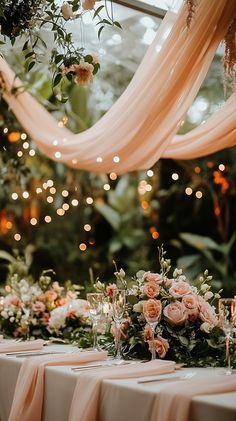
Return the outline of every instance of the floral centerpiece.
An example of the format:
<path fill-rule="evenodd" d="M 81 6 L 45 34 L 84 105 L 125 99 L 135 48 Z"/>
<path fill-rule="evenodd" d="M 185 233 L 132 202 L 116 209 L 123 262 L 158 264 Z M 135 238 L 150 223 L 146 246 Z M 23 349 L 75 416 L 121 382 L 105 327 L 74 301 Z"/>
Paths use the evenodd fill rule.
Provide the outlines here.
<path fill-rule="evenodd" d="M 213 294 L 210 284 L 212 278 L 206 270 L 193 285 L 186 278 L 181 269 L 175 269 L 170 277 L 171 266 L 170 260 L 166 259 L 162 246 L 159 250 L 160 272 L 156 273 L 140 271 L 127 287 L 125 280 L 125 274 L 123 270 L 119 272 L 119 279 L 127 293 L 127 316 L 124 321 L 121 333 L 123 355 L 128 358 L 134 358 L 149 359 L 151 355 L 151 350 L 154 345 L 157 358 L 171 359 L 190 366 L 224 365 L 224 356 L 225 336 L 219 325 L 219 320 L 216 307 L 221 291 Z M 158 321 L 153 338 L 152 331 L 144 316 L 144 306 L 151 319 L 157 317 Z M 106 293 L 112 295 L 112 290 L 118 286 L 114 285 L 103 286 L 100 282 L 94 286 L 101 290 L 105 288 Z M 111 332 L 115 334 L 113 327 Z M 108 340 L 108 350 L 110 345 Z"/>
<path fill-rule="evenodd" d="M 28 338 L 35 338 L 40 337 L 46 339 L 50 337 L 69 341 L 86 342 L 90 341 L 90 323 L 88 315 L 88 306 L 86 300 L 78 299 L 79 294 L 82 287 L 78 285 L 72 285 L 69 281 L 65 286 L 61 286 L 58 282 L 53 280 L 54 274 L 52 270 L 43 271 L 36 282 L 28 273 L 28 267 L 22 259 L 18 257 L 16 259 L 10 256 L 11 260 L 9 267 L 9 276 L 3 294 L 0 298 L 0 331 L 5 337 Z"/>

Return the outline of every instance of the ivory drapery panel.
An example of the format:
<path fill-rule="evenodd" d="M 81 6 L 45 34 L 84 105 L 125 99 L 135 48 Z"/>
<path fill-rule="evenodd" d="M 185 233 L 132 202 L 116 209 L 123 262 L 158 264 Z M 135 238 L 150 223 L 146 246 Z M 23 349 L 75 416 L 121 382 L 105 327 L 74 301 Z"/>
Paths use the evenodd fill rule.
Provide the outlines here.
<path fill-rule="evenodd" d="M 213 0 L 209 2 L 199 0 L 196 14 L 189 31 L 186 27 L 187 12 L 185 5 L 177 15 L 169 12 L 164 19 L 153 42 L 126 90 L 111 108 L 94 126 L 80 134 L 74 134 L 65 128 L 60 128 L 52 116 L 29 93 L 23 92 L 14 97 L 9 90 L 3 95 L 22 125 L 41 151 L 49 157 L 74 167 L 96 172 L 111 172 L 122 173 L 134 170 L 149 168 L 161 157 L 188 159 L 208 154 L 236 143 L 236 99 L 235 95 L 213 116 L 206 123 L 183 136 L 175 136 L 182 119 L 197 93 L 212 61 L 216 48 L 226 33 L 229 25 L 236 14 L 235 0 Z M 15 75 L 3 58 L 0 58 L 0 70 L 8 88 L 14 83 L 20 84 L 20 81 L 15 81 Z"/>

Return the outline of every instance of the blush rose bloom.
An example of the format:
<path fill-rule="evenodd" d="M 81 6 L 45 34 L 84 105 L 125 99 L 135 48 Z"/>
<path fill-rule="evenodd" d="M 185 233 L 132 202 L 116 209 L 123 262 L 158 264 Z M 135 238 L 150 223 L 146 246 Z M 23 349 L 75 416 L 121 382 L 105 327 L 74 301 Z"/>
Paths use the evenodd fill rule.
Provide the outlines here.
<path fill-rule="evenodd" d="M 64 2 L 61 7 L 61 12 L 63 17 L 66 21 L 74 17 L 74 14 L 71 6 L 68 2 Z"/>
<path fill-rule="evenodd" d="M 186 295 L 182 298 L 182 302 L 185 306 L 187 309 L 197 309 L 198 307 L 198 301 L 197 296 L 191 294 L 187 294 L 189 295 Z"/>
<path fill-rule="evenodd" d="M 165 314 L 164 315 L 171 325 L 180 325 L 184 323 L 186 321 L 187 317 L 187 313 L 186 308 L 183 303 L 182 303 L 178 301 L 171 303 L 165 307 L 163 313 Z"/>
<path fill-rule="evenodd" d="M 191 289 L 190 285 L 186 282 L 182 281 L 177 281 L 179 282 L 173 282 L 172 286 L 170 287 L 169 292 L 173 297 L 178 298 L 182 298 L 182 297 L 191 293 Z"/>
<path fill-rule="evenodd" d="M 157 282 L 155 283 L 159 284 L 163 283 L 163 279 L 162 275 L 161 275 L 157 273 L 146 272 L 144 275 L 144 281 L 147 282 Z"/>
<path fill-rule="evenodd" d="M 52 290 L 47 290 L 49 291 L 46 291 L 44 295 L 45 295 L 45 300 L 48 301 L 55 301 L 57 297 L 57 293 L 56 292 Z"/>
<path fill-rule="evenodd" d="M 216 326 L 218 325 L 218 321 L 214 308 L 207 302 L 201 297 L 199 297 L 199 316 L 202 321 L 207 323 L 211 326 Z"/>
<path fill-rule="evenodd" d="M 154 342 L 155 349 L 157 353 L 160 358 L 164 358 L 169 348 L 169 344 L 167 340 L 158 335 Z"/>
<path fill-rule="evenodd" d="M 94 8 L 96 1 L 97 0 L 84 0 L 82 4 L 84 10 L 92 10 Z"/>
<path fill-rule="evenodd" d="M 146 342 L 152 340 L 153 336 L 153 333 L 151 328 L 147 323 L 144 328 L 144 341 Z"/>
<path fill-rule="evenodd" d="M 81 59 L 79 65 L 76 65 L 74 66 L 75 70 L 75 82 L 82 86 L 85 86 L 92 82 L 93 78 L 93 74 L 94 66 L 91 64 Z"/>
<path fill-rule="evenodd" d="M 44 303 L 40 301 L 36 301 L 32 306 L 32 308 L 33 312 L 37 314 L 42 313 L 45 311 L 45 305 Z"/>
<path fill-rule="evenodd" d="M 154 321 L 155 319 L 155 321 L 160 317 L 162 309 L 161 301 L 160 300 L 152 299 L 148 299 L 150 300 L 144 301 L 143 306 L 143 311 L 145 316 L 147 320 Z"/>
<path fill-rule="evenodd" d="M 150 281 L 146 282 L 143 289 L 143 293 L 147 295 L 149 299 L 150 298 L 154 298 L 158 296 L 159 295 L 160 289 L 157 283 L 158 282 L 153 281 Z"/>

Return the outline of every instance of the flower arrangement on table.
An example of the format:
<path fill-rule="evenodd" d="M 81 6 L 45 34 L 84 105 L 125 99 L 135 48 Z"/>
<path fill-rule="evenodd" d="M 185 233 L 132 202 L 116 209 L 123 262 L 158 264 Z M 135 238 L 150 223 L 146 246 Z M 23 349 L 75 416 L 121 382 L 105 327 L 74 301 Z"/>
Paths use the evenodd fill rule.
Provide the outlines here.
<path fill-rule="evenodd" d="M 129 287 L 126 286 L 124 271 L 120 272 L 119 281 L 123 282 L 123 286 L 126 290 L 127 298 L 127 313 L 121 330 L 122 350 L 124 356 L 128 358 L 148 359 L 154 346 L 157 358 L 171 359 L 189 366 L 210 366 L 224 365 L 224 352 L 225 336 L 219 325 L 219 321 L 215 306 L 220 298 L 220 293 L 212 293 L 210 283 L 212 278 L 206 269 L 203 275 L 199 277 L 193 286 L 183 274 L 181 269 L 175 269 L 172 276 L 169 276 L 171 268 L 170 261 L 165 258 L 165 252 L 161 246 L 159 250 L 160 273 L 139 271 Z M 144 316 L 144 307 L 150 318 L 158 320 L 154 335 Z M 112 290 L 118 286 L 114 285 L 103 286 L 100 282 L 94 286 L 101 290 L 105 288 L 107 294 L 112 296 Z M 108 349 L 112 346 L 109 338 L 107 344 Z M 114 329 L 111 330 L 114 336 Z"/>
<path fill-rule="evenodd" d="M 54 274 L 52 270 L 43 271 L 36 283 L 28 273 L 28 267 L 19 257 L 11 261 L 9 268 L 9 275 L 3 294 L 0 298 L 0 330 L 4 337 L 11 337 L 27 339 L 40 337 L 46 339 L 51 337 L 70 342 L 76 342 L 81 346 L 87 346 L 91 341 L 91 332 L 90 321 L 88 315 L 88 306 L 86 300 L 78 299 L 79 294 L 82 287 L 78 285 L 73 285 L 69 282 L 64 286 L 60 286 L 57 281 L 53 281 L 52 277 Z"/>

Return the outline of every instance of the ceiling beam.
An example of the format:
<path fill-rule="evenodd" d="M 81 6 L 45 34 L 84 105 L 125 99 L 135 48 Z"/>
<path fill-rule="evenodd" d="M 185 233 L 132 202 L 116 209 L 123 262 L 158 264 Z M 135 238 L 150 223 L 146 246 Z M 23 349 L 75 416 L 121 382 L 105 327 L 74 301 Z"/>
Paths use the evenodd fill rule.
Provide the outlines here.
<path fill-rule="evenodd" d="M 114 2 L 123 6 L 129 8 L 139 11 L 148 15 L 154 16 L 158 18 L 163 19 L 166 13 L 166 10 L 162 9 L 152 5 L 150 5 L 141 1 L 133 0 L 113 0 Z"/>

